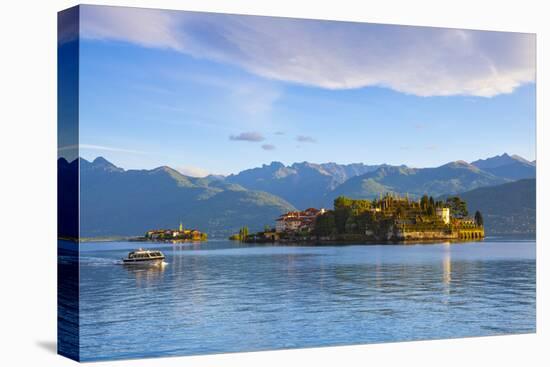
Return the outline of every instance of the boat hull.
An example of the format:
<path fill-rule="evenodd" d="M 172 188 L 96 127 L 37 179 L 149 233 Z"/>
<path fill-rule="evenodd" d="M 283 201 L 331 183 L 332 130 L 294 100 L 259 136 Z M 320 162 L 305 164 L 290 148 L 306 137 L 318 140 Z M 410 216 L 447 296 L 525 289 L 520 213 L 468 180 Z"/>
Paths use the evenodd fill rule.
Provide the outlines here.
<path fill-rule="evenodd" d="M 150 259 L 124 259 L 122 260 L 123 264 L 128 265 L 156 265 L 160 264 L 164 262 L 164 257 L 160 258 Z"/>

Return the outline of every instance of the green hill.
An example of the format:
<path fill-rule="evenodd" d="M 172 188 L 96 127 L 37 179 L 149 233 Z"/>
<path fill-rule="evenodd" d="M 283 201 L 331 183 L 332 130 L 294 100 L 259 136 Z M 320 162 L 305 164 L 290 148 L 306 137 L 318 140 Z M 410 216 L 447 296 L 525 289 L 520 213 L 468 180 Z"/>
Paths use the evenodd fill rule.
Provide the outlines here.
<path fill-rule="evenodd" d="M 536 232 L 536 179 L 524 179 L 518 181 L 496 186 L 480 188 L 459 194 L 468 204 L 468 208 L 471 214 L 480 209 L 484 218 L 484 222 L 487 234 L 519 234 L 534 235 Z"/>
<path fill-rule="evenodd" d="M 252 231 L 262 229 L 264 225 L 273 223 L 274 219 L 282 213 L 295 209 L 292 205 L 280 198 L 264 192 L 248 190 L 239 185 L 185 176 L 168 167 L 161 167 L 151 170 L 124 170 L 113 165 L 101 157 L 91 162 L 81 159 L 80 168 L 81 237 L 120 236 L 142 235 L 147 229 L 164 228 L 176 228 L 181 220 L 186 228 L 196 228 L 207 233 L 211 237 L 226 237 L 244 225 L 250 226 Z"/>

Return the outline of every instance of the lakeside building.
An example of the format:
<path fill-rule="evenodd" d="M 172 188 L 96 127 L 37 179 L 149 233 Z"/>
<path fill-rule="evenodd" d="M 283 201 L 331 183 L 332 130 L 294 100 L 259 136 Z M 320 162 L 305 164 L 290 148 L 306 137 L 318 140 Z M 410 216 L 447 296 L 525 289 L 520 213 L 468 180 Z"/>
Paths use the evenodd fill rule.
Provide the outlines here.
<path fill-rule="evenodd" d="M 319 209 L 313 208 L 309 208 L 302 211 L 293 211 L 283 214 L 276 219 L 276 224 L 275 229 L 276 233 L 291 232 L 311 232 L 314 227 L 316 218 L 320 215 L 324 214 L 327 210 L 323 208 Z"/>

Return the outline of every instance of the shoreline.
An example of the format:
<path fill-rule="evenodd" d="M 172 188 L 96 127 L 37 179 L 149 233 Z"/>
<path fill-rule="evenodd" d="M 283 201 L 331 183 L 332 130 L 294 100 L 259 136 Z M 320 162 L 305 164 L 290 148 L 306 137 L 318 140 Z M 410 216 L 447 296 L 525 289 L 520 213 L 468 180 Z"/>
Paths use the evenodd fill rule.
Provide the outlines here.
<path fill-rule="evenodd" d="M 493 234 L 487 234 L 484 238 L 476 240 L 458 239 L 434 239 L 402 240 L 360 240 L 356 239 L 338 240 L 308 240 L 268 241 L 244 241 L 230 240 L 226 237 L 210 238 L 205 241 L 181 240 L 176 242 L 183 243 L 199 243 L 223 241 L 229 241 L 237 243 L 276 244 L 280 245 L 290 243 L 316 243 L 321 245 L 330 244 L 338 245 L 339 243 L 376 244 L 408 244 L 419 243 L 464 242 L 481 241 L 495 239 L 519 239 L 532 241 L 536 241 L 536 235 L 531 233 L 495 233 Z M 95 243 L 126 242 L 168 243 L 175 242 L 167 240 L 135 240 L 139 237 L 100 237 L 96 238 L 90 237 L 80 239 L 67 237 L 58 237 L 58 241 L 64 241 L 74 243 Z"/>
<path fill-rule="evenodd" d="M 200 240 L 202 239 L 153 239 L 142 237 L 133 237 L 126 240 L 129 242 L 139 242 L 160 243 L 203 243 L 208 241 L 208 239 Z"/>
<path fill-rule="evenodd" d="M 301 245 L 320 246 L 330 245 L 334 246 L 359 245 L 403 245 L 426 244 L 443 244 L 445 243 L 454 244 L 476 242 L 484 242 L 486 238 L 470 239 L 461 239 L 455 238 L 451 239 L 445 238 L 437 239 L 391 240 L 377 240 L 373 239 L 365 240 L 354 239 L 344 240 L 300 240 L 256 241 L 252 240 L 242 241 L 232 241 L 234 242 L 248 244 L 260 244 L 285 245 L 290 245 L 297 244 Z"/>

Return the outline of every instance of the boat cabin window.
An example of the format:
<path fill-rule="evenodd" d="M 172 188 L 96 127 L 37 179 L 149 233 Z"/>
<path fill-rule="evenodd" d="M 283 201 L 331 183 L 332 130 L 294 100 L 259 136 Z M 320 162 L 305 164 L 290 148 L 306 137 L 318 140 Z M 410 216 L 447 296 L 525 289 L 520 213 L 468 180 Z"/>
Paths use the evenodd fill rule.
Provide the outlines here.
<path fill-rule="evenodd" d="M 141 252 L 137 253 L 133 252 L 129 253 L 128 258 L 131 259 L 144 259 L 156 257 L 161 257 L 163 256 L 161 252 L 157 251 L 152 251 L 154 252 Z"/>

